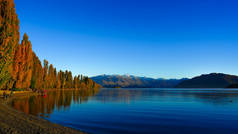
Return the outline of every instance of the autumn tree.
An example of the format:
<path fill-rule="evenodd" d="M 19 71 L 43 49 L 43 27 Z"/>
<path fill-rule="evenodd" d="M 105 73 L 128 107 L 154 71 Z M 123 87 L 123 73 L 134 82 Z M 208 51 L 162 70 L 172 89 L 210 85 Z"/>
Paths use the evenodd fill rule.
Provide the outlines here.
<path fill-rule="evenodd" d="M 60 70 L 59 75 L 60 84 L 58 84 L 58 87 L 60 85 L 61 89 L 64 89 L 65 88 L 66 82 L 65 73 L 64 72 Z"/>
<path fill-rule="evenodd" d="M 43 74 L 43 86 L 44 88 L 48 88 L 49 87 L 48 76 L 48 68 L 49 68 L 48 64 L 49 64 L 47 60 L 44 60 Z"/>
<path fill-rule="evenodd" d="M 73 86 L 73 81 L 72 72 L 67 70 L 65 71 L 65 75 L 66 83 L 65 88 L 72 88 L 73 87 L 72 84 Z"/>
<path fill-rule="evenodd" d="M 54 86 L 54 69 L 52 64 L 51 63 L 49 67 L 48 78 L 48 82 L 47 80 L 48 84 L 48 88 L 53 88 Z"/>
<path fill-rule="evenodd" d="M 24 34 L 22 43 L 21 44 L 22 48 L 25 53 L 23 56 L 23 62 L 24 60 L 23 69 L 23 75 L 22 88 L 25 89 L 30 87 L 32 74 L 33 65 L 32 50 L 31 42 L 28 40 L 28 36 L 25 34 Z"/>
<path fill-rule="evenodd" d="M 73 82 L 73 88 L 78 89 L 79 85 L 78 87 L 78 81 L 79 81 L 77 76 L 75 76 Z"/>
<path fill-rule="evenodd" d="M 29 40 L 27 35 L 25 34 L 24 34 L 22 42 L 20 46 L 18 46 L 16 51 L 14 60 L 13 69 L 14 72 L 16 77 L 15 76 L 15 80 L 16 78 L 14 86 L 16 88 L 21 88 L 25 89 L 30 87 L 31 83 L 32 74 L 33 64 L 33 54 L 32 50 L 31 43 Z"/>
<path fill-rule="evenodd" d="M 35 53 L 33 53 L 33 68 L 32 73 L 31 84 L 31 88 L 34 89 L 41 89 L 43 84 L 43 71 L 41 62 L 38 57 L 37 57 Z"/>
<path fill-rule="evenodd" d="M 53 88 L 56 88 L 57 86 L 57 72 L 56 68 L 54 68 L 53 79 Z"/>
<path fill-rule="evenodd" d="M 12 88 L 14 81 L 13 74 L 13 61 L 15 49 L 16 49 L 20 39 L 19 28 L 19 21 L 15 10 L 15 6 L 13 0 L 0 0 L 0 89 L 7 89 Z"/>
<path fill-rule="evenodd" d="M 62 84 L 61 83 L 61 71 L 62 73 L 61 69 L 59 73 L 58 71 L 57 77 L 57 81 L 56 88 L 59 89 L 60 89 Z"/>

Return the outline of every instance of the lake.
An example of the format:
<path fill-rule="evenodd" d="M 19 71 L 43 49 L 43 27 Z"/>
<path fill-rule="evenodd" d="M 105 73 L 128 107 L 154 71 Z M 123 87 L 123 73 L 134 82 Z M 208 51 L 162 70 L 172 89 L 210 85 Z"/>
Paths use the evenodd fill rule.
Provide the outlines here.
<path fill-rule="evenodd" d="M 238 134 L 238 89 L 100 89 L 100 91 L 53 91 L 48 93 L 46 97 L 40 96 L 35 96 L 19 98 L 13 100 L 10 105 L 16 109 L 45 119 L 55 123 L 70 127 L 94 134 L 145 134 L 229 134 Z"/>

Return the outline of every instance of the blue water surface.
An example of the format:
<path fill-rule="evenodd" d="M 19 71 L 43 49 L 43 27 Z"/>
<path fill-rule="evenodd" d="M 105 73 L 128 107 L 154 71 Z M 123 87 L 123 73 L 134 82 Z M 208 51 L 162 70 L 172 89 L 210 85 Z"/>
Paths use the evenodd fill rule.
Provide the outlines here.
<path fill-rule="evenodd" d="M 94 134 L 238 134 L 238 89 L 102 89 L 99 91 L 89 95 L 80 92 L 66 91 L 60 93 L 52 92 L 52 96 L 49 94 L 47 98 L 39 97 L 32 97 L 19 99 L 13 101 L 12 105 L 17 109 L 33 115 L 39 116 L 55 123 L 81 130 L 82 131 Z M 29 105 L 28 109 L 16 108 L 15 107 L 21 105 Z"/>

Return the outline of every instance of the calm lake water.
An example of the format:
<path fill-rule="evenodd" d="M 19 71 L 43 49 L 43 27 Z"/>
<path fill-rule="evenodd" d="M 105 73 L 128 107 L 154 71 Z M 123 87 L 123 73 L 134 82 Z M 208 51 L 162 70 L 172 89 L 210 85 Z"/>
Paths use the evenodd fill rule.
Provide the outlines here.
<path fill-rule="evenodd" d="M 94 134 L 125 134 L 130 133 L 141 134 L 139 133 L 148 134 L 223 134 L 238 134 L 238 90 L 234 89 L 151 89 L 102 89 L 99 91 L 64 91 L 50 92 L 46 97 L 36 96 L 21 98 L 12 101 L 11 105 L 16 109 L 26 113 L 41 117 L 55 123 L 70 127 Z"/>

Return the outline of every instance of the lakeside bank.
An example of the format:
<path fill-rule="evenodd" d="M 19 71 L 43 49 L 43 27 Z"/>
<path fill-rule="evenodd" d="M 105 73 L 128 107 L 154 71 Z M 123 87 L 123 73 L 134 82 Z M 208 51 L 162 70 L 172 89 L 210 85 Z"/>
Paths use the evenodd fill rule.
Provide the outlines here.
<path fill-rule="evenodd" d="M 0 134 L 49 134 L 86 134 L 84 133 L 74 129 L 55 124 L 43 119 L 32 115 L 28 115 L 22 112 L 18 111 L 14 109 L 8 105 L 7 104 L 14 98 L 27 96 L 38 95 L 37 93 L 31 92 L 21 92 L 23 93 L 18 93 L 14 94 L 14 96 L 7 99 L 0 98 Z"/>

